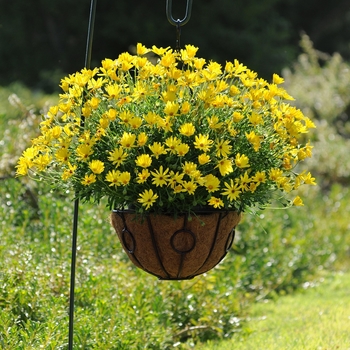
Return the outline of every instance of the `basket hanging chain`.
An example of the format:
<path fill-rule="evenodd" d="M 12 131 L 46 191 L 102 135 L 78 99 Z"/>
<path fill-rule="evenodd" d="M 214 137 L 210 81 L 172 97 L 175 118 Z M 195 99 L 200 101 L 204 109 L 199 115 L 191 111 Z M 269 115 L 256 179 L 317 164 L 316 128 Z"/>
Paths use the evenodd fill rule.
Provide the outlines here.
<path fill-rule="evenodd" d="M 172 0 L 167 0 L 166 3 L 166 13 L 168 21 L 173 25 L 176 26 L 176 49 L 179 50 L 180 48 L 180 44 L 181 26 L 185 25 L 189 20 L 191 15 L 192 6 L 193 0 L 187 0 L 186 9 L 185 15 L 183 19 L 179 19 L 175 20 L 173 17 L 172 12 Z"/>

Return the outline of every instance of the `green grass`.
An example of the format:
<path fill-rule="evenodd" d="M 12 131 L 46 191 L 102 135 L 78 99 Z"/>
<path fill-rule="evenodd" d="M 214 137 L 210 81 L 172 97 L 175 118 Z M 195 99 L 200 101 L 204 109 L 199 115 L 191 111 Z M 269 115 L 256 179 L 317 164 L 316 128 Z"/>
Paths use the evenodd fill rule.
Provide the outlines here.
<path fill-rule="evenodd" d="M 199 347 L 204 350 L 249 350 L 253 349 L 272 350 L 305 350 L 328 349 L 350 349 L 350 273 L 327 273 L 324 281 L 316 286 L 305 285 L 306 289 L 295 294 L 282 297 L 276 300 L 254 305 L 249 315 L 249 325 L 245 330 L 246 336 L 233 337 L 231 341 Z"/>

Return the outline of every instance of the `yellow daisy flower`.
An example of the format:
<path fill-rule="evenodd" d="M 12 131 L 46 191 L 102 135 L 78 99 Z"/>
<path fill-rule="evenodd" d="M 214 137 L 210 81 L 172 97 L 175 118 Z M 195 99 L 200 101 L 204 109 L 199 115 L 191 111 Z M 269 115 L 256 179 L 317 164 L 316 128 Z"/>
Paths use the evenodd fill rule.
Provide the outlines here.
<path fill-rule="evenodd" d="M 214 207 L 215 208 L 220 208 L 224 206 L 224 201 L 223 203 L 222 199 L 214 197 L 213 195 L 208 201 L 208 203 L 209 205 Z"/>
<path fill-rule="evenodd" d="M 136 160 L 136 165 L 141 167 L 146 168 L 150 166 L 152 162 L 152 159 L 150 155 L 146 154 L 141 154 L 143 155 L 138 156 Z"/>
<path fill-rule="evenodd" d="M 139 195 L 138 202 L 140 203 L 148 209 L 155 203 L 158 197 L 158 195 L 153 193 L 153 191 L 151 188 L 150 190 L 146 190 L 142 193 Z"/>
<path fill-rule="evenodd" d="M 89 174 L 85 175 L 85 176 L 81 182 L 84 186 L 88 186 L 91 185 L 91 184 L 96 182 L 96 175 L 94 174 L 90 174 L 88 175 Z"/>
<path fill-rule="evenodd" d="M 93 160 L 89 163 L 89 167 L 91 171 L 95 174 L 101 174 L 104 170 L 104 163 L 102 161 L 98 160 Z"/>
<path fill-rule="evenodd" d="M 146 182 L 146 181 L 150 175 L 150 171 L 149 173 L 148 169 L 142 169 L 142 170 L 139 174 L 138 172 L 137 179 L 137 183 L 141 184 L 142 183 Z"/>
<path fill-rule="evenodd" d="M 191 123 L 184 123 L 179 129 L 179 131 L 182 135 L 187 136 L 192 136 L 195 132 L 195 126 Z"/>
<path fill-rule="evenodd" d="M 188 145 L 184 143 L 180 143 L 180 144 L 176 146 L 176 151 L 179 156 L 184 156 L 188 153 L 190 148 L 189 147 Z"/>
<path fill-rule="evenodd" d="M 151 173 L 153 177 L 152 182 L 154 184 L 158 187 L 158 186 L 162 187 L 162 186 L 166 185 L 169 179 L 169 173 L 168 175 L 169 169 L 167 168 L 164 172 L 163 170 L 163 166 L 160 166 L 159 170 L 152 172 Z"/>

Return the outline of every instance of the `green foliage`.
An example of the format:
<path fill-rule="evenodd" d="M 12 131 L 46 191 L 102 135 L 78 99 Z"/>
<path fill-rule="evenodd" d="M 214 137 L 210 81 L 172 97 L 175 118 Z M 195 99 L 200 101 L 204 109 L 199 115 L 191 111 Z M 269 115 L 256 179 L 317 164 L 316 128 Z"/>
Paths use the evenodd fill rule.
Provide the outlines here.
<path fill-rule="evenodd" d="M 316 123 L 317 127 L 310 135 L 313 139 L 312 143 L 314 147 L 312 159 L 307 164 L 320 185 L 324 188 L 328 188 L 331 184 L 336 182 L 346 185 L 350 185 L 350 160 L 348 153 L 350 146 L 350 65 L 337 53 L 331 56 L 316 50 L 308 37 L 304 35 L 301 42 L 304 53 L 300 55 L 298 61 L 292 69 L 286 69 L 283 74 L 286 81 L 286 88 L 296 100 L 297 106 Z"/>
<path fill-rule="evenodd" d="M 34 93 L 19 83 L 14 83 L 5 88 L 0 86 L 0 173 L 0 177 L 14 175 L 14 167 L 19 156 L 28 145 L 33 138 L 39 134 L 39 124 L 41 121 L 40 113 L 45 113 L 50 105 L 54 103 L 57 98 L 54 96 L 49 96 L 39 92 Z"/>

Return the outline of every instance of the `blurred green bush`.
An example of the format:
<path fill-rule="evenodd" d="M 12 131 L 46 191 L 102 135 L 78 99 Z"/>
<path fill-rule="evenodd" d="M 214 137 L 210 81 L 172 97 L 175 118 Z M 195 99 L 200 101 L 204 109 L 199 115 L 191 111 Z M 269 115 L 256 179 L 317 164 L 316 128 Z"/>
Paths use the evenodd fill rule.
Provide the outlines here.
<path fill-rule="evenodd" d="M 304 113 L 314 121 L 318 127 L 312 131 L 313 157 L 308 162 L 308 167 L 317 178 L 319 184 L 323 189 L 330 188 L 333 183 L 339 183 L 348 186 L 350 182 L 350 158 L 348 152 L 350 148 L 350 64 L 342 59 L 340 55 L 336 53 L 331 56 L 318 51 L 314 47 L 308 36 L 304 35 L 301 41 L 301 45 L 304 51 L 291 69 L 285 69 L 283 74 L 287 91 L 295 98 L 297 107 L 302 109 Z"/>

